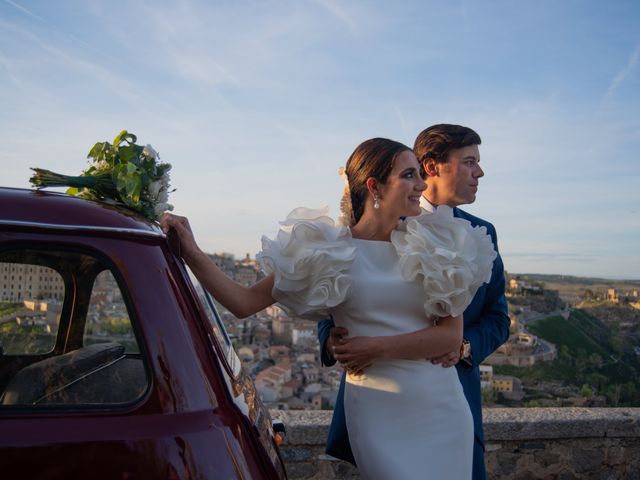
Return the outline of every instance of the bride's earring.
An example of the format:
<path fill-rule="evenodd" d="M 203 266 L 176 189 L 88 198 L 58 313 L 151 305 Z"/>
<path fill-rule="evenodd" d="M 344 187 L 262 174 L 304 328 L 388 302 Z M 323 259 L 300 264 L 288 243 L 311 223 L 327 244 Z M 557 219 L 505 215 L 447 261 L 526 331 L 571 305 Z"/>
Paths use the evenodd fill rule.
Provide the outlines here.
<path fill-rule="evenodd" d="M 374 195 L 374 209 L 379 209 L 380 207 L 379 197 L 378 195 Z"/>

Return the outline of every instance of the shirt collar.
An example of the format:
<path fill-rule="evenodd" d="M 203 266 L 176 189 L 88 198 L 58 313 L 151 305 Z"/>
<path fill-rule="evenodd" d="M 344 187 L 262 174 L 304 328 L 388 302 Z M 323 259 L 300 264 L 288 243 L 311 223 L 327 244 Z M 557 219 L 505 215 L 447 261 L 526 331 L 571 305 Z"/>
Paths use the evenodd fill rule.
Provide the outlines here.
<path fill-rule="evenodd" d="M 424 210 L 430 213 L 434 213 L 437 207 L 429 202 L 424 196 L 421 196 L 420 201 L 420 207 Z"/>
<path fill-rule="evenodd" d="M 420 201 L 420 207 L 428 213 L 433 214 L 437 211 L 441 214 L 447 214 L 450 216 L 454 216 L 454 208 L 447 205 L 434 205 L 427 200 L 424 196 L 421 196 Z"/>

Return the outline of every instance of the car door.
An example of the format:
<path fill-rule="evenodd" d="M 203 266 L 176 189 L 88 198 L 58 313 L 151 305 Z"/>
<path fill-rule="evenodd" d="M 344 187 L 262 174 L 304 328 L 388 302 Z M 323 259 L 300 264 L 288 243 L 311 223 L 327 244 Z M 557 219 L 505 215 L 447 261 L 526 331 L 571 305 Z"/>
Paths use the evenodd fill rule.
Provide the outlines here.
<path fill-rule="evenodd" d="M 8 284 L 1 283 L 6 299 L 2 300 L 0 375 L 0 472 L 8 478 L 41 478 L 52 479 L 265 478 L 263 460 L 256 457 L 250 436 L 243 435 L 233 409 L 225 405 L 223 380 L 216 381 L 216 371 L 202 361 L 203 344 L 199 328 L 185 312 L 177 286 L 181 281 L 166 265 L 161 239 L 99 230 L 77 233 L 46 228 L 13 229 L 4 225 L 0 230 L 0 265 L 6 273 Z"/>

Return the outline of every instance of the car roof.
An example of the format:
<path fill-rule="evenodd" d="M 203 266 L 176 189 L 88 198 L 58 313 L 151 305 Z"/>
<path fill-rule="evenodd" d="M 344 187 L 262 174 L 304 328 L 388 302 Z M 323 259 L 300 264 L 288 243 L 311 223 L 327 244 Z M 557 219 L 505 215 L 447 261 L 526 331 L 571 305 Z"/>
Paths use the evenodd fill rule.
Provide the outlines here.
<path fill-rule="evenodd" d="M 125 207 L 97 201 L 91 201 L 62 193 L 40 190 L 0 187 L 0 203 L 3 207 L 0 211 L 0 225 L 9 225 L 64 230 L 85 230 L 109 232 L 122 232 L 147 236 L 164 236 L 158 225 Z"/>

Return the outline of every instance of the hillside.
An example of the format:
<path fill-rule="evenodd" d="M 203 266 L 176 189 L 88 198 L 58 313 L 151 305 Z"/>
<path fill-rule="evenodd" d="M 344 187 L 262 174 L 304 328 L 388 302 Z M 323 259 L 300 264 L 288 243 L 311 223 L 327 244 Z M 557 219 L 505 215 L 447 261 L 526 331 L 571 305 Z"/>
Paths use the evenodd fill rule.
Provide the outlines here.
<path fill-rule="evenodd" d="M 517 277 L 529 282 L 535 282 L 543 285 L 545 289 L 557 291 L 562 299 L 572 305 L 580 303 L 584 298 L 586 292 L 590 291 L 599 295 L 605 295 L 608 289 L 613 288 L 621 292 L 631 291 L 635 289 L 640 291 L 640 280 L 615 280 L 598 278 L 580 277 L 565 275 L 537 274 L 515 274 L 511 273 L 508 275 Z"/>
<path fill-rule="evenodd" d="M 581 350 L 587 355 L 595 353 L 604 357 L 613 354 L 607 347 L 609 339 L 609 331 L 607 327 L 594 317 L 582 312 L 574 310 L 567 321 L 560 315 L 544 318 L 527 326 L 530 332 L 553 343 L 558 347 L 565 344 L 574 356 Z"/>
<path fill-rule="evenodd" d="M 608 406 L 640 406 L 640 359 L 633 350 L 634 344 L 632 339 L 588 312 L 578 309 L 573 309 L 568 319 L 558 315 L 549 316 L 528 324 L 527 327 L 530 332 L 555 344 L 558 350 L 558 357 L 551 363 L 541 363 L 528 367 L 495 367 L 495 373 L 513 375 L 521 379 L 526 390 L 539 394 L 547 389 L 541 386 L 544 382 L 573 387 L 606 396 Z"/>

